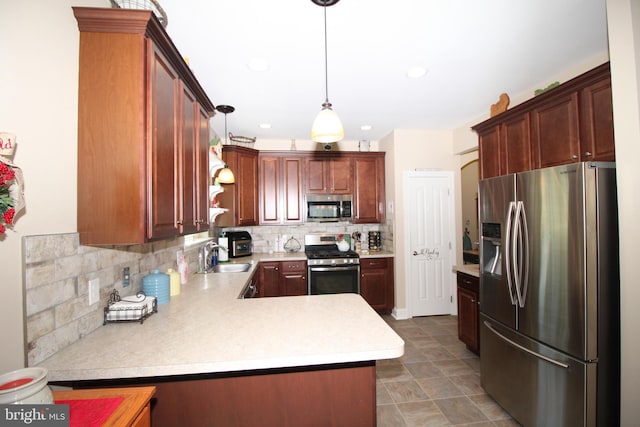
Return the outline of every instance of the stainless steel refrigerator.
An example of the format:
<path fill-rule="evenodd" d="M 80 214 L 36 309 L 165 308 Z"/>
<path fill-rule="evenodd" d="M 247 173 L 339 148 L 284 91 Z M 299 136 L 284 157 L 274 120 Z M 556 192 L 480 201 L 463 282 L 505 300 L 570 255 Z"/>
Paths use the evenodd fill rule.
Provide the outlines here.
<path fill-rule="evenodd" d="M 615 164 L 593 162 L 559 166 L 482 180 L 479 184 L 479 214 L 481 226 L 480 269 L 480 358 L 482 386 L 511 416 L 525 426 L 614 426 L 619 424 L 619 360 L 620 356 L 618 232 Z"/>

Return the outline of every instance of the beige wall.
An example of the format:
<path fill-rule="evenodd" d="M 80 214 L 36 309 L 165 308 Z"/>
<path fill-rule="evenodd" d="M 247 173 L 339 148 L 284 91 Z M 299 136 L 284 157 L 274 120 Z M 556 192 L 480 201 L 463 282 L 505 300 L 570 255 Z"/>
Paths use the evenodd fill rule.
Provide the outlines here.
<path fill-rule="evenodd" d="M 403 171 L 412 171 L 418 168 L 451 171 L 457 176 L 457 188 L 459 188 L 459 166 L 456 157 L 453 153 L 453 135 L 451 131 L 440 131 L 401 129 L 396 129 L 391 134 L 379 141 L 380 150 L 388 153 L 386 162 L 387 200 L 394 204 L 394 248 L 396 256 L 395 282 L 396 286 L 396 312 L 399 317 L 405 317 L 407 308 L 406 300 L 407 296 L 405 265 L 407 259 L 404 250 L 406 242 L 405 233 L 403 186 Z M 453 284 L 454 278 L 453 273 L 450 278 L 450 284 Z"/>
<path fill-rule="evenodd" d="M 637 61 L 640 57 L 640 3 L 636 0 L 607 0 L 607 8 L 612 77 L 613 101 L 619 207 L 621 286 L 621 416 L 621 426 L 637 425 L 640 418 L 640 407 L 637 394 L 640 389 L 640 365 L 637 358 L 640 353 L 640 334 L 638 334 L 638 308 L 640 304 L 640 288 L 637 283 L 638 271 L 635 266 L 638 262 L 637 247 L 640 240 L 640 222 L 637 217 L 640 210 L 640 192 L 637 187 L 640 182 L 640 170 L 637 163 L 640 158 L 640 65 Z"/>
<path fill-rule="evenodd" d="M 3 95 L 0 104 L 0 130 L 16 134 L 18 146 L 13 161 L 22 168 L 25 179 L 26 214 L 16 220 L 15 231 L 9 231 L 4 241 L 0 241 L 0 264 L 2 272 L 0 291 L 0 325 L 3 348 L 0 354 L 0 373 L 23 367 L 24 363 L 23 338 L 22 251 L 21 238 L 28 235 L 68 232 L 76 231 L 77 115 L 78 39 L 77 25 L 71 10 L 71 5 L 109 6 L 109 0 L 84 0 L 72 1 L 31 0 L 19 2 L 3 2 L 0 6 L 0 50 L 3 56 L 3 65 L 0 69 L 0 91 Z"/>

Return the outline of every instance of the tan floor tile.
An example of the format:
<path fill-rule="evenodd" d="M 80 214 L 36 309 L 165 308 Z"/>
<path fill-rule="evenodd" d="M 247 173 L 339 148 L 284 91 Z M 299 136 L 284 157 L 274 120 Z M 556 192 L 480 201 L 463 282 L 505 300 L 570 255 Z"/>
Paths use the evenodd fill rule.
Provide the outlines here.
<path fill-rule="evenodd" d="M 485 393 L 480 384 L 480 365 L 478 356 L 470 351 L 457 337 L 457 316 L 430 316 L 399 320 L 385 314 L 384 319 L 405 341 L 405 355 L 397 359 L 378 361 L 376 367 L 377 383 L 377 419 L 379 427 L 442 426 L 491 427 L 515 427 L 520 426 Z"/>
<path fill-rule="evenodd" d="M 435 400 L 433 401 L 440 409 L 451 423 L 452 424 L 462 424 L 483 421 L 487 421 L 488 419 L 480 409 L 467 397 L 455 397 L 451 398 Z"/>
<path fill-rule="evenodd" d="M 435 366 L 429 360 L 424 362 L 406 363 L 405 366 L 415 379 L 423 378 L 440 377 L 444 374 Z"/>
<path fill-rule="evenodd" d="M 451 376 L 447 377 L 466 395 L 471 395 L 486 394 L 480 383 L 480 375 L 476 373 L 472 373 L 474 374 Z"/>
<path fill-rule="evenodd" d="M 406 425 L 402 416 L 397 406 L 392 404 L 393 405 L 381 405 L 377 406 L 377 427 L 405 427 Z"/>
<path fill-rule="evenodd" d="M 410 381 L 388 382 L 384 384 L 389 394 L 396 403 L 419 401 L 424 401 L 428 399 L 427 395 L 414 379 Z"/>
<path fill-rule="evenodd" d="M 426 427 L 449 426 L 450 424 L 446 417 L 432 401 L 425 401 L 423 402 L 417 402 L 401 403 L 397 405 L 402 415 L 406 422 L 406 425 L 412 427 Z"/>
<path fill-rule="evenodd" d="M 460 375 L 473 374 L 474 370 L 470 366 L 463 362 L 459 360 L 435 360 L 431 362 L 446 375 L 449 376 Z"/>
<path fill-rule="evenodd" d="M 376 369 L 376 375 L 379 380 L 383 382 L 394 381 L 404 381 L 413 379 L 413 377 L 403 364 L 393 365 L 378 366 Z"/>
<path fill-rule="evenodd" d="M 376 401 L 377 405 L 384 405 L 391 404 L 395 403 L 382 382 L 378 381 L 376 383 Z"/>
<path fill-rule="evenodd" d="M 418 379 L 417 382 L 431 399 L 439 399 L 459 396 L 463 396 L 464 392 L 457 387 L 448 377 L 436 377 L 434 378 L 426 378 Z"/>
<path fill-rule="evenodd" d="M 511 418 L 509 414 L 502 409 L 491 397 L 485 394 L 478 394 L 480 395 L 469 396 L 469 399 L 473 401 L 480 409 L 490 420 L 509 419 Z"/>

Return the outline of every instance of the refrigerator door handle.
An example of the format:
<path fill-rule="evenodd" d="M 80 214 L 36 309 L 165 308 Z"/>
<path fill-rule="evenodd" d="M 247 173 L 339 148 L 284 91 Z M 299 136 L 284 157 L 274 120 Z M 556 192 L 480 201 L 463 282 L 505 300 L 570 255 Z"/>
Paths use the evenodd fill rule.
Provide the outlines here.
<path fill-rule="evenodd" d="M 510 254 L 510 250 L 512 243 L 512 234 L 513 222 L 515 206 L 515 202 L 511 201 L 509 204 L 507 215 L 506 236 L 504 252 L 505 258 L 505 266 L 507 282 L 508 287 L 511 301 L 512 305 L 516 305 L 518 301 L 513 291 L 514 286 L 512 276 L 512 260 Z"/>
<path fill-rule="evenodd" d="M 513 243 L 512 250 L 515 288 L 519 306 L 523 308 L 525 304 L 527 285 L 528 287 L 529 244 L 525 207 L 522 201 L 518 201 L 515 216 L 515 222 L 512 239 Z"/>
<path fill-rule="evenodd" d="M 506 337 L 499 332 L 490 325 L 490 323 L 485 320 L 484 325 L 492 332 L 501 339 L 513 346 L 535 357 L 565 369 L 569 369 L 569 365 L 556 360 L 552 359 L 541 354 L 531 350 L 521 345 Z"/>

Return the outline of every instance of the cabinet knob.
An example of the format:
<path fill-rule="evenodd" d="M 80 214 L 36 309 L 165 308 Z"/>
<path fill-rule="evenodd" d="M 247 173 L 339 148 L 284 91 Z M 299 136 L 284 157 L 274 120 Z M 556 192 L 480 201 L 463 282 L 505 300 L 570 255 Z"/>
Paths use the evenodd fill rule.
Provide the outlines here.
<path fill-rule="evenodd" d="M 183 225 L 183 221 L 182 220 L 178 220 L 177 223 L 177 225 Z"/>
<path fill-rule="evenodd" d="M 572 155 L 572 159 L 576 159 L 579 157 L 576 155 Z"/>
<path fill-rule="evenodd" d="M 593 155 L 592 154 L 592 153 L 588 151 L 584 153 L 584 156 L 588 157 Z"/>

